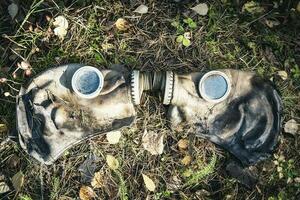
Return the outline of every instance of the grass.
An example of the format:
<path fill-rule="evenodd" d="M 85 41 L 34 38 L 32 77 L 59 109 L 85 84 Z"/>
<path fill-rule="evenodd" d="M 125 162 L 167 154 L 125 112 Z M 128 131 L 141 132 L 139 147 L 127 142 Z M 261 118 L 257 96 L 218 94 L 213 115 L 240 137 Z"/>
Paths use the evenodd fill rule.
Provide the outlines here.
<path fill-rule="evenodd" d="M 109 69 L 112 64 L 125 64 L 129 69 L 152 70 L 173 70 L 181 72 L 187 72 L 221 68 L 230 68 L 254 71 L 268 79 L 272 79 L 281 94 L 284 106 L 283 123 L 292 118 L 299 122 L 300 118 L 299 74 L 300 56 L 300 47 L 299 26 L 300 13 L 295 10 L 298 1 L 265 1 L 257 4 L 265 9 L 260 12 L 250 13 L 242 10 L 245 1 L 207 1 L 209 11 L 207 16 L 199 16 L 189 9 L 197 3 L 174 3 L 170 1 L 148 1 L 144 2 L 149 8 L 149 12 L 141 16 L 132 11 L 143 2 L 129 3 L 131 1 L 92 1 L 71 0 L 61 1 L 20 1 L 20 14 L 13 22 L 7 12 L 8 1 L 0 1 L 0 77 L 5 77 L 20 83 L 25 83 L 30 79 L 19 72 L 18 77 L 13 79 L 12 74 L 16 67 L 16 63 L 25 58 L 31 63 L 34 75 L 46 69 L 66 63 L 78 62 Z M 201 139 L 191 140 L 192 149 L 191 153 L 193 160 L 190 166 L 183 166 L 180 161 L 185 155 L 177 149 L 177 142 L 183 138 L 189 138 L 191 134 L 184 130 L 170 130 L 166 118 L 166 107 L 162 106 L 156 97 L 144 97 L 142 105 L 137 107 L 138 117 L 132 128 L 123 130 L 123 135 L 120 143 L 113 146 L 106 143 L 103 135 L 78 145 L 71 149 L 52 166 L 42 166 L 23 152 L 18 144 L 11 141 L 0 146 L 0 172 L 9 178 L 21 170 L 25 175 L 25 184 L 17 195 L 13 190 L 4 198 L 31 199 L 70 199 L 77 198 L 81 186 L 91 184 L 82 181 L 78 168 L 90 154 L 98 156 L 96 171 L 103 170 L 105 175 L 105 187 L 94 190 L 100 199 L 118 199 L 122 197 L 132 199 L 211 199 L 296 199 L 299 194 L 300 186 L 294 179 L 300 176 L 299 138 L 282 133 L 278 147 L 274 153 L 278 156 L 252 167 L 257 171 L 259 182 L 256 187 L 249 190 L 225 174 L 224 166 L 230 155 L 216 148 L 213 144 Z M 7 90 L 14 96 L 18 93 L 7 85 L 0 84 L 0 123 L 8 126 L 9 132 L 13 132 L 15 125 L 14 98 L 2 96 Z M 152 156 L 141 147 L 141 139 L 146 126 L 148 130 L 165 133 L 165 152 L 159 156 Z M 68 34 L 62 42 L 53 33 L 53 16 L 64 15 L 69 21 Z M 187 47 L 177 42 L 178 30 L 171 24 L 175 21 L 181 23 L 186 31 L 191 32 L 191 45 Z M 107 154 L 114 155 L 121 163 L 119 174 L 112 173 L 104 162 Z M 157 188 L 154 193 L 149 192 L 143 185 L 141 173 L 145 173 L 155 180 Z M 195 176 L 197 182 L 185 187 L 188 181 L 182 173 L 190 168 L 199 170 L 200 178 Z M 125 18 L 130 24 L 130 29 L 124 32 L 116 30 L 113 24 L 119 18 Z M 265 20 L 278 20 L 280 25 L 270 28 L 265 24 Z M 285 70 L 289 76 L 285 81 L 277 76 L 277 71 Z M 197 26 L 191 29 L 184 21 L 190 17 Z M 8 138 L 8 130 L 0 133 L 1 142 Z M 282 173 L 275 164 L 281 155 L 285 158 L 278 163 L 283 168 Z M 20 159 L 13 165 L 12 156 Z M 12 84 L 14 88 L 19 88 L 20 84 Z M 45 16 L 50 16 L 51 20 L 47 21 Z M 276 9 L 275 2 L 279 5 Z"/>

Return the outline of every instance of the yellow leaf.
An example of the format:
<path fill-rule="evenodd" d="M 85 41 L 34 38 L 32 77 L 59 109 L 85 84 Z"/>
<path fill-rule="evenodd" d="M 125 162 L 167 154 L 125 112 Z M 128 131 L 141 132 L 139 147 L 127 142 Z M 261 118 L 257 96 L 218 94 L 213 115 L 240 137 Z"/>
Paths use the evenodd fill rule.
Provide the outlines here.
<path fill-rule="evenodd" d="M 109 144 L 117 144 L 119 141 L 121 136 L 121 132 L 119 131 L 113 131 L 106 134 L 107 141 L 108 139 Z"/>
<path fill-rule="evenodd" d="M 128 21 L 122 18 L 119 18 L 115 23 L 116 28 L 121 31 L 125 31 L 129 28 L 129 24 Z"/>
<path fill-rule="evenodd" d="M 94 188 L 99 188 L 103 187 L 103 182 L 104 176 L 103 172 L 99 172 L 101 171 L 95 173 L 93 178 L 91 184 L 93 187 Z"/>
<path fill-rule="evenodd" d="M 113 156 L 109 155 L 106 156 L 106 161 L 110 169 L 114 170 L 118 169 L 119 165 L 119 163 L 117 159 Z"/>
<path fill-rule="evenodd" d="M 297 11 L 300 12 L 300 1 L 299 1 L 296 8 Z"/>
<path fill-rule="evenodd" d="M 177 145 L 178 145 L 179 150 L 186 150 L 188 147 L 188 140 L 186 139 L 181 139 L 179 140 Z"/>
<path fill-rule="evenodd" d="M 17 192 L 20 191 L 24 183 L 24 175 L 22 171 L 20 171 L 12 177 L 12 183 L 14 188 Z"/>
<path fill-rule="evenodd" d="M 0 133 L 5 132 L 7 131 L 7 127 L 6 124 L 0 124 Z"/>
<path fill-rule="evenodd" d="M 142 174 L 145 185 L 148 190 L 153 192 L 155 189 L 156 188 L 155 184 L 152 179 L 151 179 L 146 175 Z"/>
<path fill-rule="evenodd" d="M 90 200 L 94 198 L 95 196 L 96 198 L 96 195 L 92 188 L 88 186 L 83 186 L 80 188 L 79 195 L 80 199 L 83 200 Z"/>
<path fill-rule="evenodd" d="M 189 165 L 191 163 L 192 159 L 193 158 L 189 155 L 186 155 L 181 161 L 182 164 L 185 165 Z"/>
<path fill-rule="evenodd" d="M 278 71 L 277 73 L 281 78 L 282 80 L 286 80 L 288 77 L 288 75 L 286 71 Z"/>

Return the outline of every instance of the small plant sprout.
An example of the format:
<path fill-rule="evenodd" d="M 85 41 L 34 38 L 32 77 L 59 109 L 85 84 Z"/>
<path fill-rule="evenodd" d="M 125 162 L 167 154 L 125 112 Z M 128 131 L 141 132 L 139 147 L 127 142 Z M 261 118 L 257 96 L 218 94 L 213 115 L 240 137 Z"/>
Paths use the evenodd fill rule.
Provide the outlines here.
<path fill-rule="evenodd" d="M 190 46 L 191 43 L 190 38 L 191 40 L 191 34 L 190 32 L 186 32 L 182 35 L 177 36 L 176 41 L 176 42 L 181 43 L 186 47 Z"/>
<path fill-rule="evenodd" d="M 183 25 L 178 21 L 173 21 L 171 24 L 172 26 L 176 28 L 177 37 L 176 38 L 176 42 L 181 44 L 186 47 L 190 46 L 191 45 L 191 41 L 192 31 L 197 28 L 197 26 L 196 22 L 192 21 L 194 20 L 190 18 L 187 18 L 183 20 L 184 24 Z M 186 31 L 187 30 L 189 31 Z"/>
<path fill-rule="evenodd" d="M 192 20 L 194 19 L 188 18 L 186 19 L 184 19 L 183 22 L 187 24 L 189 27 L 189 28 L 193 29 L 197 28 L 197 24 Z"/>

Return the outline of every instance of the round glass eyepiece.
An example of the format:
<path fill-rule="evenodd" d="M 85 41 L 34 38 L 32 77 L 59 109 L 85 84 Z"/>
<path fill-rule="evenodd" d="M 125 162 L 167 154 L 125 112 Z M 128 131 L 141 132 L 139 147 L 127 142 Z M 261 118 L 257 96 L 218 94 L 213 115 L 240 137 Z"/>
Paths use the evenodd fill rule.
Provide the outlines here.
<path fill-rule="evenodd" d="M 224 73 L 219 71 L 211 71 L 207 73 L 201 78 L 199 85 L 199 90 L 201 97 L 210 102 L 214 102 L 216 103 L 224 100 L 228 95 L 230 91 L 230 84 L 228 76 Z"/>
<path fill-rule="evenodd" d="M 89 66 L 85 66 L 80 68 L 74 73 L 74 74 L 72 78 L 72 88 L 78 96 L 85 98 L 89 98 L 88 99 L 96 97 L 100 92 L 102 90 L 103 84 L 103 76 L 102 74 L 97 68 Z"/>

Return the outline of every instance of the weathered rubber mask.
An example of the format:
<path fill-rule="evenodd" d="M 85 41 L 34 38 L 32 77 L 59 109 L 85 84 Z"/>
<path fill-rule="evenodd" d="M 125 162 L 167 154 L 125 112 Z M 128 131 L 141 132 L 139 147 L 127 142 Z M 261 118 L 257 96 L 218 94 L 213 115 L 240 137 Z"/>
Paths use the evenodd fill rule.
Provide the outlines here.
<path fill-rule="evenodd" d="M 200 72 L 183 75 L 175 74 L 171 72 L 143 72 L 135 71 L 129 76 L 124 71 L 104 70 L 100 71 L 94 68 L 87 68 L 83 70 L 82 65 L 66 65 L 46 71 L 33 80 L 26 89 L 21 90 L 17 105 L 18 125 L 21 146 L 31 155 L 45 164 L 51 164 L 69 147 L 87 138 L 128 126 L 134 121 L 135 115 L 134 104 L 139 105 L 143 90 L 156 90 L 161 91 L 163 104 L 169 105 L 168 118 L 173 128 L 183 125 L 193 130 L 197 136 L 206 138 L 229 151 L 244 164 L 253 164 L 269 156 L 276 144 L 280 128 L 280 119 L 281 103 L 278 94 L 270 84 L 251 73 L 234 70 L 225 70 L 213 71 L 205 74 Z"/>
<path fill-rule="evenodd" d="M 192 129 L 196 135 L 207 139 L 227 150 L 237 158 L 245 165 L 251 165 L 270 156 L 272 151 L 276 145 L 281 126 L 280 114 L 282 109 L 280 97 L 272 86 L 269 81 L 262 79 L 253 73 L 236 70 L 219 70 L 206 73 L 193 73 L 185 75 L 174 74 L 173 92 L 168 114 L 172 127 L 176 127 L 181 125 L 185 125 Z"/>
<path fill-rule="evenodd" d="M 41 162 L 47 164 L 51 164 L 67 149 L 78 142 L 102 133 L 110 132 L 129 125 L 135 120 L 135 113 L 134 106 L 131 102 L 130 87 L 130 76 L 126 76 L 126 73 L 112 70 L 99 70 L 95 68 L 76 64 L 71 64 L 51 69 L 44 72 L 32 80 L 26 89 L 21 89 L 17 104 L 17 123 L 19 134 L 19 140 L 22 147 L 32 156 Z"/>

